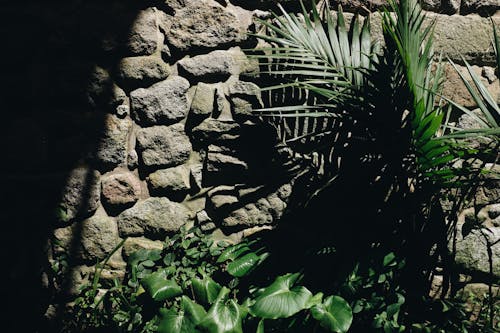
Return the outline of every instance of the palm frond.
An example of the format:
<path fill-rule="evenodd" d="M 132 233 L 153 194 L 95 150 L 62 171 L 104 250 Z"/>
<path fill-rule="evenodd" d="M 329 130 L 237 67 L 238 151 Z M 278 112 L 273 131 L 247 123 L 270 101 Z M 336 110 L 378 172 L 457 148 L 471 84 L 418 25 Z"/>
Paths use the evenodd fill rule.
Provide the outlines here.
<path fill-rule="evenodd" d="M 273 22 L 260 21 L 269 31 L 271 35 L 256 35 L 260 38 L 274 45 L 274 47 L 262 49 L 266 54 L 256 56 L 255 58 L 267 60 L 268 70 L 265 74 L 273 75 L 281 80 L 280 84 L 262 89 L 266 91 L 278 90 L 285 88 L 293 88 L 306 91 L 321 101 L 326 101 L 330 106 L 323 112 L 335 112 L 348 100 L 356 97 L 355 91 L 364 84 L 364 74 L 362 69 L 370 69 L 373 47 L 370 34 L 370 21 L 368 17 L 361 25 L 360 18 L 355 18 L 352 25 L 352 29 L 348 29 L 345 18 L 340 8 L 336 18 L 331 12 L 328 7 L 320 14 L 314 5 L 310 14 L 302 4 L 303 11 L 300 17 L 293 14 L 289 14 L 281 8 L 281 16 L 275 15 Z M 268 111 L 280 111 L 272 107 Z M 266 112 L 261 108 L 257 113 Z M 335 103 L 337 108 L 330 107 Z"/>

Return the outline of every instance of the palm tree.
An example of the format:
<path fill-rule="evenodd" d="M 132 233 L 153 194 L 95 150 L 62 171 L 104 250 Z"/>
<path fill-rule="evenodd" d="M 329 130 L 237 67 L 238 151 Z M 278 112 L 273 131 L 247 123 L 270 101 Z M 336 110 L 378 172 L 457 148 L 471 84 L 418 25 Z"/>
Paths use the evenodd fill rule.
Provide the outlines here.
<path fill-rule="evenodd" d="M 257 36 L 268 44 L 259 50 L 263 54 L 254 54 L 267 68 L 273 84 L 262 89 L 266 95 L 267 107 L 254 111 L 258 115 L 269 119 L 275 124 L 282 143 L 295 152 L 315 156 L 314 163 L 310 168 L 321 174 L 319 185 L 309 193 L 306 204 L 313 198 L 323 196 L 323 203 L 338 189 L 343 180 L 359 187 L 356 196 L 367 203 L 378 224 L 369 226 L 388 243 L 386 247 L 396 249 L 407 261 L 406 276 L 412 281 L 415 303 L 426 290 L 416 288 L 418 277 L 424 283 L 431 268 L 422 260 L 438 242 L 446 243 L 447 232 L 454 224 L 444 225 L 445 214 L 455 214 L 464 203 L 457 199 L 452 211 L 445 212 L 440 204 L 444 192 L 450 189 L 461 193 L 463 199 L 478 183 L 478 177 L 485 172 L 484 163 L 463 163 L 458 167 L 457 161 L 496 161 L 500 139 L 500 111 L 498 105 L 467 62 L 465 63 L 472 80 L 472 84 L 461 74 L 464 82 L 480 109 L 480 113 L 470 111 L 441 95 L 441 87 L 443 80 L 443 64 L 433 51 L 433 22 L 428 21 L 417 0 L 401 0 L 398 5 L 394 0 L 382 14 L 382 24 L 385 42 L 383 46 L 374 43 L 371 38 L 370 17 L 362 19 L 355 15 L 349 27 L 340 6 L 335 16 L 326 4 L 321 11 L 313 2 L 311 13 L 303 6 L 302 15 L 290 14 L 283 10 L 270 21 L 260 21 L 268 33 Z M 462 112 L 472 117 L 479 125 L 477 129 L 464 129 L 456 127 L 450 120 L 454 112 Z M 471 147 L 469 139 L 487 137 L 492 144 L 489 149 Z M 495 31 L 495 40 L 497 60 L 500 67 L 500 41 Z"/>

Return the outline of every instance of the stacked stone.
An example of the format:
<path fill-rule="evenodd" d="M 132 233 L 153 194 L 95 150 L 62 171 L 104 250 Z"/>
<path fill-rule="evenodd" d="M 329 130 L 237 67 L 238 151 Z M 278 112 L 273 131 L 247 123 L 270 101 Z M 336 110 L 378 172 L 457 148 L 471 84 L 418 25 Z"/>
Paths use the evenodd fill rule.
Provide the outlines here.
<path fill-rule="evenodd" d="M 456 14 L 466 15 L 472 13 L 479 13 L 485 15 L 491 15 L 500 9 L 500 4 L 498 0 L 422 0 L 421 3 L 423 8 L 426 10 L 438 13 L 449 14 L 449 15 Z M 388 4 L 388 1 L 384 0 L 331 0 L 330 3 L 335 6 L 340 5 L 346 10 L 357 11 L 374 11 L 379 9 Z"/>
<path fill-rule="evenodd" d="M 125 264 L 123 257 L 140 248 L 161 248 L 161 241 L 166 235 L 177 232 L 181 226 L 199 223 L 206 231 L 231 225 L 230 232 L 241 238 L 243 228 L 274 224 L 283 213 L 290 190 L 278 189 L 266 198 L 252 197 L 232 213 L 225 204 L 215 205 L 206 202 L 208 189 L 221 184 L 235 193 L 242 193 L 253 161 L 246 161 L 247 153 L 240 151 L 245 142 L 250 142 L 260 126 L 249 118 L 251 110 L 262 105 L 258 86 L 251 82 L 258 72 L 258 63 L 247 58 L 240 47 L 250 42 L 247 34 L 253 27 L 253 12 L 229 4 L 225 6 L 211 0 L 181 2 L 167 1 L 163 10 L 153 7 L 143 9 L 137 15 L 124 43 L 125 56 L 118 61 L 112 74 L 97 66 L 88 95 L 94 97 L 97 105 L 97 97 L 110 87 L 111 111 L 104 116 L 103 132 L 91 163 L 76 168 L 69 176 L 58 211 L 60 227 L 54 231 L 54 255 L 66 253 L 76 259 L 71 284 L 75 293 L 82 276 L 91 271 L 91 266 L 107 257 L 123 238 L 127 238 L 124 246 L 109 261 L 103 276 L 111 278 L 123 276 Z M 247 218 L 239 220 L 234 216 L 243 212 Z M 221 223 L 214 223 L 224 216 L 229 216 Z"/>
<path fill-rule="evenodd" d="M 122 46 L 116 46 L 116 40 L 104 43 L 111 51 L 124 50 L 125 54 L 110 72 L 96 66 L 88 96 L 97 103 L 106 86 L 110 91 L 112 112 L 105 114 L 103 132 L 93 158 L 95 163 L 78 167 L 69 176 L 59 209 L 59 227 L 54 232 L 54 249 L 56 254 L 66 252 L 77 257 L 76 277 L 90 271 L 91 266 L 107 257 L 120 241 L 126 237 L 125 246 L 114 255 L 104 273 L 105 277 L 122 277 L 125 264 L 123 258 L 139 248 L 161 248 L 161 241 L 167 234 L 177 232 L 182 225 L 197 223 L 205 230 L 226 234 L 232 233 L 235 238 L 276 224 L 287 207 L 292 187 L 287 181 L 269 186 L 267 179 L 259 183 L 254 176 L 261 172 L 270 156 L 262 153 L 265 147 L 252 145 L 253 140 L 262 135 L 262 129 L 250 115 L 251 110 L 262 105 L 258 86 L 253 81 L 259 70 L 258 64 L 248 58 L 241 49 L 253 45 L 248 33 L 254 29 L 253 16 L 267 16 L 259 10 L 251 11 L 247 2 L 234 1 L 239 7 L 223 1 L 205 0 L 165 0 L 161 6 L 142 9 L 136 16 Z M 475 14 L 465 16 L 429 14 L 429 20 L 436 19 L 435 39 L 436 51 L 457 62 L 469 61 L 494 94 L 500 93 L 499 81 L 491 66 L 494 62 L 491 44 L 491 25 L 488 19 Z M 426 8 L 439 12 L 452 13 L 476 11 L 484 7 L 498 9 L 498 0 L 469 1 L 425 0 Z M 444 94 L 469 107 L 475 106 L 452 66 L 446 64 Z M 495 236 L 486 242 L 494 242 L 498 234 L 498 190 L 495 198 L 489 191 L 480 212 Z M 459 239 L 463 255 L 456 258 L 486 258 L 487 246 L 472 247 L 467 244 L 482 244 L 473 232 Z M 486 272 L 486 262 L 479 260 L 462 264 L 468 272 Z M 372 22 L 375 39 L 381 39 L 380 15 L 374 14 Z M 353 9 L 378 7 L 383 1 L 360 1 Z M 499 278 L 499 242 L 494 249 L 493 272 Z M 493 21 L 500 23 L 497 15 Z"/>

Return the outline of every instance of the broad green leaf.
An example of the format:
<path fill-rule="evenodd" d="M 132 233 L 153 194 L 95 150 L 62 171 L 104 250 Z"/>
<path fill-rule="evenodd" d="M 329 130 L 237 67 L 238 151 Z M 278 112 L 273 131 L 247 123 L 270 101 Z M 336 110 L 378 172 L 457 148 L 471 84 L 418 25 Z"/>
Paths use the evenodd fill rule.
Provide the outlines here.
<path fill-rule="evenodd" d="M 242 333 L 242 321 L 243 317 L 239 306 L 235 300 L 227 298 L 231 290 L 223 286 L 218 296 L 206 315 L 200 323 L 199 326 L 204 329 L 209 333 Z"/>
<path fill-rule="evenodd" d="M 245 276 L 251 272 L 256 266 L 260 261 L 260 257 L 252 252 L 231 262 L 227 266 L 227 272 L 231 275 L 237 277 L 241 277 Z"/>
<path fill-rule="evenodd" d="M 251 241 L 253 242 L 243 242 L 226 248 L 222 253 L 217 260 L 217 263 L 221 263 L 229 260 L 233 260 L 237 258 L 242 254 L 247 251 L 250 251 L 249 245 L 253 244 L 256 241 Z"/>
<path fill-rule="evenodd" d="M 202 280 L 194 277 L 191 281 L 194 294 L 196 301 L 207 305 L 212 304 L 216 299 L 222 287 L 212 279 L 207 276 Z"/>
<path fill-rule="evenodd" d="M 163 309 L 160 311 L 161 317 L 160 322 L 158 326 L 158 333 L 197 333 L 201 332 L 196 328 L 196 323 L 189 316 L 186 312 L 182 311 L 179 313 L 172 309 L 167 311 Z"/>
<path fill-rule="evenodd" d="M 319 321 L 322 327 L 331 331 L 341 333 L 347 332 L 351 325 L 353 318 L 352 310 L 348 303 L 342 298 L 338 296 L 329 296 L 324 303 L 315 306 L 311 308 L 311 313 L 315 319 Z"/>
<path fill-rule="evenodd" d="M 306 288 L 302 286 L 293 286 L 301 274 L 296 273 L 294 274 L 288 274 L 283 276 L 279 276 L 270 286 L 260 291 L 259 295 L 256 299 L 254 304 L 250 308 L 250 313 L 257 317 L 273 319 L 289 317 L 307 308 L 308 303 L 313 296 L 311 292 Z"/>
<path fill-rule="evenodd" d="M 167 280 L 165 271 L 161 270 L 151 274 L 142 279 L 140 282 L 142 286 L 151 297 L 156 301 L 163 301 L 178 296 L 182 294 L 182 290 L 175 281 Z"/>
<path fill-rule="evenodd" d="M 184 313 L 189 315 L 196 324 L 200 323 L 202 319 L 206 316 L 206 312 L 204 308 L 200 305 L 196 303 L 188 297 L 186 296 L 182 296 L 181 301 L 181 308 L 184 312 Z"/>

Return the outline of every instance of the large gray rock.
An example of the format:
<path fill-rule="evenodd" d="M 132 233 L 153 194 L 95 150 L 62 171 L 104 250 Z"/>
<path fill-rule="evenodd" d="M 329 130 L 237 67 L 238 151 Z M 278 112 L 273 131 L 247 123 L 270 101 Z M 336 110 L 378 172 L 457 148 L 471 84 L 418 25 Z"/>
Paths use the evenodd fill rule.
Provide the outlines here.
<path fill-rule="evenodd" d="M 147 178 L 148 184 L 150 188 L 152 193 L 160 193 L 185 194 L 190 188 L 190 172 L 189 168 L 185 165 L 181 165 L 176 167 L 165 169 L 158 170 L 150 174 Z"/>
<path fill-rule="evenodd" d="M 57 210 L 57 215 L 59 222 L 66 223 L 72 221 L 78 216 L 87 217 L 94 213 L 99 204 L 100 192 L 100 173 L 87 167 L 82 167 L 75 168 L 68 176 L 67 181 L 62 193 L 61 201 Z"/>
<path fill-rule="evenodd" d="M 247 38 L 246 32 L 248 27 L 237 19 L 235 15 L 214 1 L 203 0 L 201 1 L 193 1 L 187 7 L 177 10 L 173 19 L 170 29 L 166 34 L 169 44 L 177 49 L 181 51 L 186 52 L 192 49 L 213 49 L 222 47 L 240 42 Z"/>
<path fill-rule="evenodd" d="M 233 113 L 233 117 L 237 120 L 243 121 L 252 116 L 252 110 L 263 107 L 263 103 L 261 98 L 260 89 L 256 84 L 235 79 L 230 79 L 226 84 L 231 104 L 231 108 Z"/>
<path fill-rule="evenodd" d="M 215 86 L 200 82 L 197 86 L 194 95 L 191 105 L 191 115 L 197 119 L 195 120 L 202 120 L 210 116 L 214 108 L 215 92 Z"/>
<path fill-rule="evenodd" d="M 142 88 L 132 91 L 130 95 L 131 105 L 134 116 L 138 123 L 145 126 L 156 125 L 167 125 L 182 120 L 187 114 L 189 110 L 187 95 L 187 91 L 190 86 L 187 80 L 179 76 L 172 76 L 165 80 L 157 83 L 146 89 Z"/>
<path fill-rule="evenodd" d="M 138 200 L 141 194 L 141 182 L 133 173 L 126 171 L 122 171 L 120 172 L 114 173 L 103 178 L 102 183 L 102 196 L 106 204 L 112 206 L 130 206 Z"/>
<path fill-rule="evenodd" d="M 169 75 L 171 71 L 169 65 L 164 62 L 160 57 L 154 56 L 141 56 L 137 57 L 128 57 L 121 60 L 118 66 L 117 75 L 122 85 L 129 89 L 133 89 L 141 87 L 147 87 L 156 82 L 166 79 Z"/>
<path fill-rule="evenodd" d="M 163 243 L 160 241 L 155 241 L 148 239 L 144 237 L 128 237 L 124 243 L 123 248 L 123 256 L 128 257 L 139 250 L 143 249 L 148 250 L 163 250 Z"/>
<path fill-rule="evenodd" d="M 79 257 L 87 262 L 92 263 L 105 259 L 112 251 L 116 247 L 120 240 L 116 222 L 113 218 L 109 217 L 103 212 L 98 212 L 90 218 L 83 221 L 81 227 L 81 234 L 80 239 L 81 247 L 79 250 Z"/>
<path fill-rule="evenodd" d="M 187 161 L 192 150 L 192 146 L 189 139 L 184 131 L 184 125 L 180 124 L 176 124 L 169 126 L 155 126 L 139 130 L 137 136 L 137 143 L 144 165 L 151 167 L 169 167 L 179 165 Z"/>
<path fill-rule="evenodd" d="M 186 207 L 181 204 L 173 202 L 166 198 L 159 198 L 153 197 L 137 203 L 132 207 L 126 210 L 118 216 L 118 225 L 121 237 L 130 236 L 141 236 L 145 235 L 152 238 L 158 239 L 165 236 L 166 233 L 178 231 L 184 224 L 191 220 L 190 212 Z"/>
<path fill-rule="evenodd" d="M 200 55 L 180 60 L 178 64 L 181 75 L 184 75 L 194 81 L 215 82 L 225 81 L 232 75 L 236 75 L 243 74 L 249 76 L 258 74 L 258 64 L 251 60 L 242 52 L 240 48 L 232 48 L 228 50 L 219 50 L 213 51 L 207 54 Z"/>
<path fill-rule="evenodd" d="M 236 137 L 238 134 L 240 129 L 240 125 L 233 121 L 222 121 L 217 119 L 211 118 L 207 118 L 199 124 L 199 125 L 192 129 L 192 133 L 193 139 L 199 142 L 206 143 L 210 143 L 218 141 L 230 139 Z"/>
<path fill-rule="evenodd" d="M 239 74 L 239 66 L 232 54 L 232 52 L 223 50 L 217 50 L 207 54 L 195 56 L 190 58 L 185 58 L 179 61 L 178 65 L 181 74 L 196 81 L 215 82 L 224 81 L 232 75 Z"/>
<path fill-rule="evenodd" d="M 486 65 L 495 63 L 494 53 L 491 44 L 491 39 L 493 35 L 492 29 L 492 25 L 489 19 L 475 15 L 447 15 L 429 14 L 427 19 L 429 23 L 436 18 L 436 24 L 434 32 L 434 47 L 437 55 L 442 54 L 443 58 L 448 57 L 455 62 L 461 63 L 463 58 L 473 64 L 481 64 Z M 497 26 L 500 22 L 500 17 L 493 17 L 493 20 Z"/>
<path fill-rule="evenodd" d="M 496 278 L 500 278 L 500 228 L 489 228 L 473 229 L 469 232 L 464 234 L 465 228 L 460 228 L 457 238 L 455 260 L 458 265 L 472 274 L 477 273 L 485 275 L 492 273 Z M 490 259 L 492 263 L 492 268 L 490 273 Z M 491 257 L 487 252 L 491 251 Z"/>
<path fill-rule="evenodd" d="M 158 49 L 160 38 L 160 33 L 158 27 L 158 22 L 156 10 L 155 8 L 147 8 L 147 9 L 139 11 L 134 20 L 133 24 L 127 37 L 126 46 L 128 52 L 133 55 L 151 55 Z"/>
<path fill-rule="evenodd" d="M 96 152 L 96 159 L 103 164 L 104 168 L 112 168 L 126 163 L 127 155 L 128 140 L 129 134 L 133 124 L 129 118 L 121 119 L 118 116 L 109 114 L 105 116 L 103 130 Z"/>

